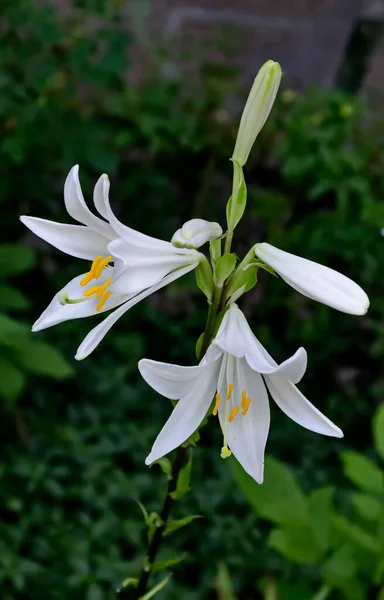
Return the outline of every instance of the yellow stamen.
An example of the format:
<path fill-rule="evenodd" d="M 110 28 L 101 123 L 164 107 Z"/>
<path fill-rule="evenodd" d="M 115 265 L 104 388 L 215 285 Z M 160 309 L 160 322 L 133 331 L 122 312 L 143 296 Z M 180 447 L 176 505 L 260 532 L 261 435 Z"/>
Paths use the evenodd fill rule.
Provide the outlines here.
<path fill-rule="evenodd" d="M 241 402 L 240 407 L 241 405 L 241 409 L 243 409 L 245 401 L 246 401 L 247 393 L 246 395 L 246 390 L 243 390 L 242 393 Z"/>
<path fill-rule="evenodd" d="M 212 413 L 214 417 L 215 416 L 216 416 L 218 412 L 218 410 L 220 403 L 220 395 L 218 392 L 215 396 L 215 405 Z"/>
<path fill-rule="evenodd" d="M 243 406 L 242 407 L 242 415 L 244 415 L 246 414 L 248 410 L 250 405 L 251 399 L 250 397 L 247 397 L 245 401 Z"/>
<path fill-rule="evenodd" d="M 96 311 L 98 312 L 101 311 L 105 303 L 112 294 L 112 292 L 108 291 L 106 291 L 101 298 L 96 307 Z"/>
<path fill-rule="evenodd" d="M 233 390 L 234 386 L 231 382 L 228 386 L 226 399 L 229 400 L 231 397 Z"/>
<path fill-rule="evenodd" d="M 112 276 L 111 275 L 104 283 L 104 284 L 98 286 L 94 286 L 85 291 L 83 295 L 86 296 L 91 296 L 95 294 L 97 298 L 101 298 L 105 292 L 112 280 Z"/>
<path fill-rule="evenodd" d="M 221 455 L 220 453 L 221 458 L 225 459 L 226 458 L 230 457 L 232 453 L 228 446 L 224 446 L 221 450 Z"/>
<path fill-rule="evenodd" d="M 98 279 L 102 273 L 106 265 L 112 260 L 112 256 L 107 256 L 107 257 L 99 262 L 95 267 L 93 271 L 94 275 L 93 275 L 95 279 Z"/>
<path fill-rule="evenodd" d="M 84 287 L 86 285 L 94 278 L 95 278 L 95 271 L 102 260 L 102 256 L 100 255 L 96 257 L 92 263 L 90 271 L 84 276 L 80 282 L 80 285 Z"/>
<path fill-rule="evenodd" d="M 235 406 L 232 410 L 229 417 L 229 422 L 232 422 L 236 416 L 240 408 L 239 406 Z"/>

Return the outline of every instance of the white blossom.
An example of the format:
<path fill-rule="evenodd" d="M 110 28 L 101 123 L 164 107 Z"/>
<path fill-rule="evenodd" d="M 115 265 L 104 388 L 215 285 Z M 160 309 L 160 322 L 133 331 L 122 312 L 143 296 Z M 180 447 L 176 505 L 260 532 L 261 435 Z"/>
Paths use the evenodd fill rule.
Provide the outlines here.
<path fill-rule="evenodd" d="M 283 412 L 300 425 L 312 431 L 333 437 L 343 437 L 342 431 L 308 401 L 294 384 L 299 382 L 306 370 L 307 358 L 306 351 L 302 347 L 291 357 L 279 365 L 272 358 L 253 334 L 243 314 L 236 304 L 232 304 L 226 313 L 216 336 L 199 366 L 186 367 L 144 359 L 139 362 L 139 369 L 143 377 L 150 386 L 165 397 L 178 401 L 170 417 L 158 436 L 145 463 L 150 464 L 185 442 L 200 425 L 214 400 L 213 413 L 218 415 L 224 438 L 220 456 L 225 458 L 233 453 L 248 474 L 261 484 L 263 480 L 264 452 L 270 425 L 270 412 L 267 390 Z"/>

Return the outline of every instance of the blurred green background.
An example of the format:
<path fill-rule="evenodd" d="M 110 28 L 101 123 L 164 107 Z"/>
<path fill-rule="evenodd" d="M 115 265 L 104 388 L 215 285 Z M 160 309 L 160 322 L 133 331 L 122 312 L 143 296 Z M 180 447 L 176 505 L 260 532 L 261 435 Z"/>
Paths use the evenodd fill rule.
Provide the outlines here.
<path fill-rule="evenodd" d="M 103 171 L 110 175 L 113 207 L 123 222 L 148 234 L 167 240 L 184 221 L 196 216 L 224 223 L 225 205 L 231 189 L 231 157 L 242 102 L 247 94 L 235 69 L 203 60 L 191 79 L 165 68 L 168 53 L 159 47 L 137 86 L 127 86 L 132 38 L 119 20 L 118 3 L 106 3 L 110 11 L 90 7 L 59 13 L 55 7 L 23 0 L 2 4 L 0 74 L 0 191 L 1 213 L 0 278 L 0 393 L 1 404 L 0 513 L 0 596 L 2 600 L 110 600 L 123 579 L 137 574 L 147 540 L 138 499 L 150 510 L 158 510 L 167 482 L 157 465 L 149 471 L 143 461 L 172 406 L 142 382 L 135 365 L 142 356 L 193 365 L 195 343 L 205 324 L 206 304 L 190 275 L 146 300 L 126 314 L 85 362 L 74 362 L 76 348 L 97 319 L 70 322 L 32 336 L 29 329 L 59 288 L 86 267 L 30 235 L 17 220 L 21 213 L 67 222 L 63 204 L 63 182 L 70 167 L 79 162 L 84 195 L 90 200 L 94 183 Z M 159 598 L 191 600 L 301 600 L 384 600 L 384 413 L 382 408 L 384 384 L 384 298 L 383 253 L 384 121 L 379 110 L 338 90 L 310 90 L 302 94 L 285 88 L 255 146 L 246 170 L 249 198 L 246 215 L 236 233 L 235 249 L 241 257 L 256 241 L 268 241 L 284 249 L 336 268 L 360 283 L 372 300 L 368 315 L 356 319 L 310 301 L 266 273 L 240 304 L 258 337 L 278 362 L 303 345 L 309 353 L 308 371 L 300 387 L 310 400 L 345 431 L 344 440 L 324 438 L 300 428 L 273 407 L 265 485 L 254 485 L 234 463 L 220 460 L 221 434 L 215 422 L 209 422 L 194 453 L 192 491 L 176 508 L 175 517 L 196 513 L 204 518 L 166 538 L 160 558 L 186 554 Z"/>

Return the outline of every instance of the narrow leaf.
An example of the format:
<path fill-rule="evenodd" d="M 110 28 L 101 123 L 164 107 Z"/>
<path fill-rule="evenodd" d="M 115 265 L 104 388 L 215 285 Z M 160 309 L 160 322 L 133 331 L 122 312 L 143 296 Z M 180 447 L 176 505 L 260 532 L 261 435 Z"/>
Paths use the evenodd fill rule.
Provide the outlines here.
<path fill-rule="evenodd" d="M 235 268 L 237 259 L 235 254 L 224 254 L 217 262 L 215 266 L 214 273 L 214 280 L 216 284 L 219 288 L 222 288 L 226 280 L 230 275 Z"/>
<path fill-rule="evenodd" d="M 152 575 L 156 574 L 156 573 L 175 565 L 183 561 L 185 557 L 185 554 L 182 555 L 177 557 L 173 557 L 159 561 L 157 561 L 152 565 L 151 572 Z"/>
<path fill-rule="evenodd" d="M 141 596 L 139 600 L 149 600 L 162 589 L 166 586 L 171 576 L 167 576 L 166 578 L 162 580 L 162 581 L 146 594 L 143 596 Z"/>
<path fill-rule="evenodd" d="M 154 462 L 153 464 L 159 464 L 160 467 L 164 474 L 167 475 L 168 479 L 172 479 L 172 464 L 170 460 L 166 457 L 161 457 L 161 458 Z"/>
<path fill-rule="evenodd" d="M 192 464 L 192 451 L 190 451 L 188 461 L 187 463 L 181 470 L 177 480 L 176 489 L 170 494 L 173 500 L 177 500 L 181 499 L 190 489 L 190 484 L 189 486 L 190 481 Z"/>
<path fill-rule="evenodd" d="M 164 535 L 166 535 L 179 529 L 187 525 L 194 520 L 203 517 L 200 515 L 191 515 L 184 518 L 177 520 L 172 520 L 167 523 L 165 530 Z"/>

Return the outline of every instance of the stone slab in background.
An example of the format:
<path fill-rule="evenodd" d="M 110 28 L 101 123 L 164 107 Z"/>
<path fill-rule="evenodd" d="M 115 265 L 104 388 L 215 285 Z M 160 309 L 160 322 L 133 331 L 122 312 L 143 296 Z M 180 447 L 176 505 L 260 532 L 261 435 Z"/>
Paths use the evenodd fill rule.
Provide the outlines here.
<path fill-rule="evenodd" d="M 221 36 L 220 51 L 223 58 L 241 66 L 245 81 L 251 81 L 261 63 L 270 58 L 281 61 L 284 71 L 286 84 L 300 87 L 310 84 L 329 86 L 333 84 L 352 27 L 361 9 L 361 0 L 154 0 L 150 5 L 148 28 L 152 42 L 163 39 L 172 52 L 172 59 L 176 61 L 197 55 L 214 52 L 214 40 Z M 225 57 L 225 40 L 229 49 Z"/>

